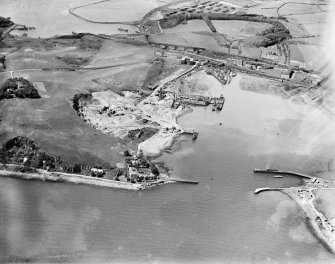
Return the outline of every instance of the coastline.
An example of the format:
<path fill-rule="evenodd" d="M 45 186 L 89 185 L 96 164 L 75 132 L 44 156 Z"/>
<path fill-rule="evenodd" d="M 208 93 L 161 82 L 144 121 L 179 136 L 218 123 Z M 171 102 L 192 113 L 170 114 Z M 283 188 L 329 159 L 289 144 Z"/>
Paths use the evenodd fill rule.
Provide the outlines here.
<path fill-rule="evenodd" d="M 315 207 L 313 202 L 315 198 L 314 194 L 313 197 L 310 201 L 306 202 L 300 200 L 295 193 L 294 190 L 286 189 L 280 191 L 288 196 L 295 201 L 298 206 L 304 211 L 307 217 L 308 223 L 310 227 L 314 234 L 320 241 L 331 253 L 335 254 L 335 242 L 333 238 L 333 234 L 331 230 L 326 225 L 324 220 L 325 216 L 320 213 Z M 322 226 L 315 220 L 318 218 L 322 220 Z"/>
<path fill-rule="evenodd" d="M 13 170 L 1 168 L 0 171 L 0 177 L 10 177 L 19 179 L 30 180 L 35 180 L 51 182 L 61 182 L 79 184 L 93 185 L 94 186 L 105 187 L 121 189 L 138 191 L 143 190 L 162 185 L 163 184 L 172 183 L 177 182 L 174 180 L 170 180 L 166 174 L 163 179 L 154 182 L 146 183 L 131 183 L 112 180 L 81 175 L 79 174 L 71 174 L 59 172 L 50 172 L 43 170 L 36 170 L 36 172 L 25 173 Z M 2 166 L 12 166 L 14 165 L 9 164 L 8 164 Z"/>

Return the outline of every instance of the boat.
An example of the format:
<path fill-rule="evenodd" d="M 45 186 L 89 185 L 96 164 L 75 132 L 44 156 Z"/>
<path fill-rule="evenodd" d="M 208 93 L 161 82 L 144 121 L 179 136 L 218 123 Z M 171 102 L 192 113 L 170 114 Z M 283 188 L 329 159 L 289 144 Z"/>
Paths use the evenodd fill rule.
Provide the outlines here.
<path fill-rule="evenodd" d="M 120 28 L 117 29 L 120 31 L 128 32 L 128 29 L 125 29 L 120 27 Z"/>
<path fill-rule="evenodd" d="M 222 94 L 219 99 L 216 100 L 216 106 L 217 110 L 221 111 L 223 107 L 225 100 L 225 99 Z"/>
<path fill-rule="evenodd" d="M 273 178 L 282 178 L 284 177 L 280 175 L 277 175 L 273 176 Z"/>
<path fill-rule="evenodd" d="M 279 170 L 275 169 L 268 169 L 270 168 L 266 169 L 266 171 L 271 172 L 275 172 Z"/>

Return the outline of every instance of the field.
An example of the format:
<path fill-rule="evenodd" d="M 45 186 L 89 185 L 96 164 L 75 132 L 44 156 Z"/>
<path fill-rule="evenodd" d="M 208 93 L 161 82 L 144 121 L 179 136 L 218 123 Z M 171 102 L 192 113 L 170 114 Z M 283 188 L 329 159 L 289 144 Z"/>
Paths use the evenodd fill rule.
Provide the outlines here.
<path fill-rule="evenodd" d="M 311 14 L 318 13 L 322 11 L 320 7 L 319 6 L 315 4 L 301 3 L 286 3 L 286 4 L 279 8 L 278 13 L 282 16 L 301 15 L 306 15 Z"/>
<path fill-rule="evenodd" d="M 318 60 L 315 55 L 320 53 L 320 48 L 314 45 L 302 45 L 296 44 L 297 47 L 301 52 L 304 58 L 304 62 L 306 63 L 306 67 L 309 69 L 315 68 L 312 66 L 316 66 L 316 64 L 320 62 L 316 61 Z"/>
<path fill-rule="evenodd" d="M 111 42 L 107 40 L 104 43 L 98 54 L 97 53 L 87 66 L 88 67 L 100 67 L 116 65 L 122 65 L 140 63 L 149 62 L 153 59 L 154 55 L 152 48 L 145 46 L 137 46 L 120 43 Z"/>
<path fill-rule="evenodd" d="M 290 18 L 296 19 L 305 29 L 311 36 L 321 35 L 322 34 L 326 24 L 326 18 L 325 14 L 318 12 L 320 13 L 316 13 L 305 15 L 298 15 L 290 16 Z"/>
<path fill-rule="evenodd" d="M 252 22 L 245 21 L 227 20 L 222 20 L 220 21 L 216 20 L 212 20 L 212 22 L 219 33 L 225 34 L 233 38 L 243 38 L 253 36 L 264 31 L 265 30 L 271 27 L 271 25 L 266 23 Z"/>
<path fill-rule="evenodd" d="M 200 33 L 185 32 L 182 32 L 178 33 L 171 33 L 159 35 L 152 35 L 150 36 L 150 40 L 151 42 L 160 43 L 164 43 L 167 45 L 175 45 L 184 46 L 197 47 L 207 49 L 220 51 L 221 49 L 220 47 L 212 36 L 204 35 L 200 35 Z"/>
<path fill-rule="evenodd" d="M 177 26 L 172 28 L 164 29 L 164 33 L 169 33 L 188 32 L 193 32 L 206 31 L 210 32 L 210 30 L 204 20 L 200 20 L 196 19 L 195 20 L 191 20 L 187 21 L 187 24 L 180 24 Z"/>
<path fill-rule="evenodd" d="M 15 45 L 22 47 L 8 56 L 6 62 L 8 70 L 12 70 L 14 76 L 22 76 L 33 82 L 42 95 L 42 99 L 9 99 L 0 102 L 1 119 L 0 126 L 1 133 L 0 138 L 1 142 L 18 135 L 22 135 L 32 138 L 40 144 L 41 150 L 51 154 L 58 155 L 65 161 L 76 163 L 85 163 L 91 165 L 106 163 L 113 165 L 123 160 L 122 153 L 124 149 L 131 148 L 135 149 L 137 145 L 113 136 L 104 134 L 88 125 L 80 118 L 72 107 L 71 99 L 73 95 L 88 90 L 102 91 L 108 89 L 129 90 L 140 89 L 143 84 L 146 74 L 151 65 L 151 60 L 153 56 L 153 49 L 148 46 L 134 46 L 107 40 L 103 42 L 101 50 L 88 48 L 81 42 L 70 40 L 59 40 L 53 39 L 48 41 L 40 40 L 26 40 L 22 43 L 15 41 Z M 127 65 L 106 69 L 73 71 L 55 70 L 40 70 L 44 67 L 54 68 L 59 67 L 70 67 L 61 59 L 65 55 L 71 57 L 88 58 L 90 66 L 104 66 L 112 64 L 117 65 L 124 61 Z M 10 73 L 0 73 L 0 83 L 10 77 Z M 7 45 L 14 45 L 11 41 Z M 24 46 L 29 45 L 29 50 Z"/>

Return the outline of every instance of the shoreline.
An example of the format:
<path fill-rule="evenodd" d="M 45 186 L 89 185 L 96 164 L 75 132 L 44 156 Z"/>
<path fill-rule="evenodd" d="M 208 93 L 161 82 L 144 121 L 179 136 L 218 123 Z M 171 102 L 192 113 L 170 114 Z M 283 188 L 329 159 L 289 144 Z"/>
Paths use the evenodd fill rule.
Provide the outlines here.
<path fill-rule="evenodd" d="M 299 207 L 304 211 L 307 217 L 308 222 L 314 234 L 320 241 L 331 253 L 335 254 L 335 242 L 333 238 L 331 237 L 333 236 L 332 231 L 331 231 L 326 227 L 324 227 L 324 215 L 319 212 L 315 207 L 313 201 L 315 198 L 315 196 L 313 196 L 312 200 L 308 202 L 304 202 L 299 200 L 299 199 L 295 194 L 294 192 L 289 189 L 287 190 L 280 190 L 280 191 L 288 196 L 293 200 L 294 200 Z M 314 220 L 318 217 L 321 219 L 322 223 L 322 227 L 320 227 L 320 226 L 316 220 Z"/>
<path fill-rule="evenodd" d="M 77 174 L 71 174 L 60 172 L 50 172 L 43 170 L 36 170 L 36 172 L 23 173 L 18 171 L 10 170 L 10 168 L 0 168 L 0 177 L 9 177 L 18 179 L 29 180 L 36 180 L 48 182 L 56 182 L 63 183 L 61 182 L 79 184 L 83 184 L 102 187 L 106 187 L 120 189 L 138 191 L 147 189 L 151 188 L 165 184 L 178 182 L 177 180 L 169 179 L 167 175 L 163 175 L 165 179 L 161 179 L 157 181 L 148 183 L 132 183 L 124 182 L 93 177 Z M 15 166 L 11 164 L 7 164 L 3 166 Z"/>

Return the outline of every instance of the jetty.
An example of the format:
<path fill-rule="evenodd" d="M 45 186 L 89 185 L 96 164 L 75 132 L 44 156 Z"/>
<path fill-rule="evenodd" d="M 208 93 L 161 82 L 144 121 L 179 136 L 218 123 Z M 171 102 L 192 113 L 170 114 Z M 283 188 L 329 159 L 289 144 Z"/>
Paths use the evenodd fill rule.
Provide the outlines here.
<path fill-rule="evenodd" d="M 259 169 L 255 168 L 254 171 L 254 173 L 267 173 L 274 174 L 289 175 L 299 177 L 310 179 L 316 178 L 315 177 L 310 175 L 294 172 L 288 171 L 284 171 L 273 169 Z"/>
<path fill-rule="evenodd" d="M 276 188 L 264 187 L 262 188 L 257 188 L 254 192 L 254 194 L 258 194 L 262 192 L 269 191 L 278 191 L 283 190 L 288 188 L 282 188 L 278 187 Z"/>
<path fill-rule="evenodd" d="M 169 181 L 177 182 L 180 183 L 195 184 L 199 184 L 199 182 L 197 181 L 188 180 L 176 179 L 169 179 Z"/>

